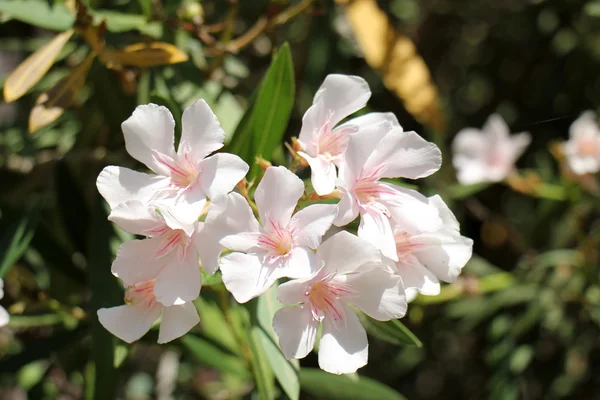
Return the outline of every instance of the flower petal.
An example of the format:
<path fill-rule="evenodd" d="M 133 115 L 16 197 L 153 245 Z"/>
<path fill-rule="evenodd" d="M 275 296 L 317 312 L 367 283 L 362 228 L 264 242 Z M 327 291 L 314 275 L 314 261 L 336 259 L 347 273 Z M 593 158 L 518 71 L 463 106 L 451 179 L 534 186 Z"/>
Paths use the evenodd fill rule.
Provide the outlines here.
<path fill-rule="evenodd" d="M 371 92 L 367 83 L 363 78 L 356 76 L 337 74 L 329 74 L 325 79 L 316 93 L 313 99 L 313 105 L 318 105 L 327 111 L 330 116 L 329 120 L 332 128 L 340 122 L 341 120 L 364 107 L 371 96 Z"/>
<path fill-rule="evenodd" d="M 413 251 L 418 260 L 430 270 L 438 278 L 446 282 L 454 282 L 472 255 L 473 240 L 457 234 L 452 235 L 441 233 L 426 233 L 418 236 L 419 245 Z"/>
<path fill-rule="evenodd" d="M 198 313 L 193 303 L 189 302 L 181 305 L 176 305 L 169 307 L 164 307 L 163 310 L 160 327 L 158 341 L 161 344 L 169 342 L 184 335 L 200 321 Z"/>
<path fill-rule="evenodd" d="M 312 157 L 303 152 L 298 152 L 298 154 L 307 161 L 311 169 L 311 182 L 315 191 L 319 196 L 323 196 L 332 193 L 335 188 L 336 176 L 336 170 L 334 162 L 322 156 Z"/>
<path fill-rule="evenodd" d="M 366 129 L 372 129 L 382 124 L 387 124 L 393 128 L 398 128 L 402 130 L 397 118 L 393 113 L 389 112 L 382 113 L 380 112 L 371 112 L 352 119 L 338 126 L 338 128 L 349 127 L 353 127 L 359 131 L 362 131 Z"/>
<path fill-rule="evenodd" d="M 314 347 L 316 337 L 319 324 L 319 321 L 313 319 L 309 306 L 292 306 L 290 307 L 283 307 L 276 312 L 273 318 L 273 327 L 279 338 L 279 344 L 286 359 L 295 359 L 304 358 Z"/>
<path fill-rule="evenodd" d="M 305 246 L 315 250 L 320 245 L 322 237 L 330 227 L 337 212 L 337 205 L 323 204 L 315 204 L 306 207 L 295 214 L 292 218 L 291 223 L 296 234 L 296 245 Z"/>
<path fill-rule="evenodd" d="M 515 161 L 524 153 L 527 147 L 531 142 L 531 135 L 526 132 L 521 132 L 523 133 L 518 133 L 510 136 L 510 140 L 512 148 L 513 148 L 514 160 Z"/>
<path fill-rule="evenodd" d="M 243 232 L 235 234 L 226 236 L 222 238 L 219 242 L 222 246 L 230 250 L 234 251 L 245 252 L 249 252 L 250 250 L 259 246 L 259 241 L 261 234 L 257 232 Z"/>
<path fill-rule="evenodd" d="M 160 316 L 162 308 L 160 304 L 156 303 L 152 306 L 147 308 L 145 304 L 139 305 L 125 305 L 109 308 L 102 308 L 97 311 L 99 321 L 108 331 L 127 343 L 131 343 L 139 339 L 147 333 L 156 319 Z"/>
<path fill-rule="evenodd" d="M 360 322 L 354 313 L 350 310 L 346 309 L 345 315 L 346 315 L 345 323 L 340 323 L 335 325 L 327 319 L 324 320 L 323 329 L 323 334 L 320 340 L 318 359 L 320 368 L 330 373 L 337 374 L 353 373 L 359 368 L 367 364 L 368 358 L 368 343 L 366 333 Z"/>
<path fill-rule="evenodd" d="M 405 264 L 397 263 L 397 274 L 401 276 L 405 289 L 415 289 L 425 295 L 438 295 L 440 292 L 440 284 L 438 278 L 427 268 L 419 263 L 409 264 Z"/>
<path fill-rule="evenodd" d="M 206 102 L 202 98 L 190 106 L 185 109 L 182 116 L 182 130 L 181 143 L 187 143 L 191 152 L 189 156 L 191 160 L 198 162 L 213 152 L 223 147 L 224 137 L 224 132 L 216 116 Z M 180 143 L 178 153 L 182 152 L 183 147 Z"/>
<path fill-rule="evenodd" d="M 380 185 L 386 186 L 392 194 L 381 201 L 389 211 L 394 221 L 398 224 L 402 225 L 404 230 L 411 232 L 433 232 L 442 228 L 442 221 L 436 208 L 430 204 L 427 198 L 418 192 L 413 190 L 400 187 L 396 185 L 384 183 L 380 183 Z"/>
<path fill-rule="evenodd" d="M 220 266 L 223 281 L 228 291 L 232 293 L 237 302 L 244 303 L 255 297 L 265 292 L 275 281 L 278 277 L 273 273 L 273 269 L 263 266 L 257 256 L 240 253 L 232 253 L 221 258 Z"/>
<path fill-rule="evenodd" d="M 347 275 L 346 283 L 355 291 L 357 295 L 348 301 L 355 306 L 374 319 L 381 321 L 386 321 L 403 317 L 407 309 L 407 303 L 404 286 L 401 278 L 380 267 L 376 267 L 369 270 L 357 274 Z"/>
<path fill-rule="evenodd" d="M 340 191 L 342 193 L 342 197 L 340 201 L 337 205 L 338 208 L 336 216 L 333 222 L 338 227 L 344 226 L 352 222 L 358 217 L 359 213 L 359 204 L 351 192 L 345 189 L 341 188 Z"/>
<path fill-rule="evenodd" d="M 442 220 L 443 228 L 444 231 L 450 233 L 459 233 L 460 228 L 459 223 L 454 215 L 447 205 L 439 195 L 436 195 L 429 197 L 428 202 L 438 210 L 439 215 Z"/>
<path fill-rule="evenodd" d="M 306 301 L 306 294 L 307 287 L 311 284 L 311 280 L 316 277 L 316 273 L 315 273 L 306 277 L 297 279 L 290 280 L 278 286 L 278 292 L 277 297 L 281 304 L 295 304 L 302 303 Z"/>
<path fill-rule="evenodd" d="M 130 117 L 121 124 L 124 135 L 126 149 L 131 156 L 137 160 L 145 164 L 150 169 L 159 174 L 168 176 L 168 171 L 163 164 L 157 161 L 153 154 L 154 151 L 175 159 L 174 142 L 174 132 L 175 122 L 172 115 L 169 110 L 165 107 L 154 104 L 139 105 Z"/>
<path fill-rule="evenodd" d="M 322 243 L 317 250 L 317 260 L 325 262 L 325 268 L 329 271 L 336 270 L 338 274 L 353 272 L 364 266 L 382 263 L 380 252 L 374 246 L 354 235 L 345 231 L 341 231 Z"/>
<path fill-rule="evenodd" d="M 8 324 L 10 320 L 10 316 L 6 309 L 5 308 L 0 306 L 0 327 L 4 326 Z"/>
<path fill-rule="evenodd" d="M 360 238 L 367 241 L 380 250 L 383 255 L 395 261 L 397 260 L 397 255 L 393 232 L 388 217 L 377 209 L 370 208 L 361 212 L 361 219 L 357 234 Z"/>
<path fill-rule="evenodd" d="M 317 271 L 317 264 L 316 257 L 313 251 L 307 248 L 298 246 L 293 248 L 287 256 L 288 258 L 286 263 L 278 267 L 274 273 L 277 277 L 276 279 L 283 277 L 298 278 L 308 276 Z"/>
<path fill-rule="evenodd" d="M 198 178 L 201 186 L 203 190 L 210 199 L 231 192 L 234 188 L 244 177 L 250 168 L 241 158 L 236 155 L 225 153 L 219 153 L 204 159 L 200 164 L 201 171 Z"/>
<path fill-rule="evenodd" d="M 195 223 L 199 218 L 206 204 L 206 194 L 199 185 L 194 185 L 179 194 L 175 193 L 172 196 L 158 200 L 153 203 L 160 211 L 167 225 L 172 229 L 180 229 L 186 232 L 188 236 L 192 235 L 194 229 Z"/>
<path fill-rule="evenodd" d="M 495 113 L 489 116 L 485 124 L 482 129 L 491 141 L 492 144 L 496 144 L 505 141 L 510 134 L 510 130 L 508 126 L 500 114 Z"/>
<path fill-rule="evenodd" d="M 369 157 L 364 166 L 365 171 L 372 171 L 379 170 L 378 177 L 383 178 L 391 178 L 400 177 L 412 179 L 422 178 L 430 175 L 440 169 L 442 158 L 440 149 L 433 143 L 427 141 L 413 131 L 408 132 L 404 132 L 400 129 L 395 129 L 388 133 L 379 143 L 374 151 Z"/>
<path fill-rule="evenodd" d="M 169 183 L 169 179 L 161 176 L 147 174 L 139 172 L 126 168 L 114 166 L 108 166 L 103 169 L 99 175 L 96 182 L 98 190 L 112 208 L 116 207 L 118 204 L 133 200 L 137 200 L 146 203 L 155 195 L 157 190 L 166 187 Z"/>
<path fill-rule="evenodd" d="M 266 171 L 255 192 L 255 199 L 258 209 L 261 223 L 266 226 L 270 221 L 286 227 L 298 202 L 304 191 L 304 184 L 300 178 L 283 166 L 277 167 L 269 167 Z"/>
<path fill-rule="evenodd" d="M 173 257 L 170 261 L 160 272 L 156 278 L 156 282 L 154 288 L 154 294 L 157 301 L 168 307 L 174 305 L 180 305 L 184 303 L 192 301 L 198 298 L 201 287 L 201 274 L 199 268 L 197 253 L 189 247 L 186 256 L 182 261 L 177 257 Z"/>
<path fill-rule="evenodd" d="M 112 265 L 111 270 L 113 274 L 124 282 L 129 287 L 144 281 L 155 279 L 168 260 L 156 256 L 158 248 L 160 242 L 155 239 L 145 239 L 143 240 L 132 240 L 122 243 L 117 252 L 116 257 Z"/>
<path fill-rule="evenodd" d="M 259 232 L 260 227 L 248 203 L 244 197 L 234 192 L 227 195 L 219 196 L 212 201 L 205 223 L 207 228 L 220 243 L 223 238 L 228 236 L 245 232 Z"/>
<path fill-rule="evenodd" d="M 211 274 L 214 274 L 218 268 L 218 258 L 224 248 L 218 242 L 212 233 L 211 230 L 206 228 L 206 223 L 198 222 L 197 221 L 195 231 L 192 237 L 192 240 L 201 260 L 202 268 Z"/>
<path fill-rule="evenodd" d="M 152 235 L 147 232 L 153 230 L 158 230 L 166 225 L 163 219 L 158 215 L 153 207 L 149 207 L 138 201 L 129 201 L 120 204 L 112 209 L 108 219 L 117 225 L 123 230 L 132 234 L 150 236 Z"/>
<path fill-rule="evenodd" d="M 364 165 L 375 150 L 380 142 L 392 129 L 392 125 L 385 124 L 374 125 L 366 127 L 349 138 L 347 147 L 340 166 L 339 178 L 343 180 L 346 188 L 351 188 L 353 181 L 361 175 Z"/>

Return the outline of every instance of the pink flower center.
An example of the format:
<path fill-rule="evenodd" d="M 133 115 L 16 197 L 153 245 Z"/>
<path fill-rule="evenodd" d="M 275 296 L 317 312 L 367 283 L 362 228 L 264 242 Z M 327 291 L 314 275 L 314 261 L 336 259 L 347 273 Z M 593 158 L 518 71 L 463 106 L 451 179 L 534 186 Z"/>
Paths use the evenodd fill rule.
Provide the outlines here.
<path fill-rule="evenodd" d="M 133 286 L 128 287 L 125 292 L 125 302 L 132 305 L 144 305 L 148 308 L 150 308 L 156 303 L 156 299 L 154 294 L 154 290 L 155 280 L 147 280 L 139 283 Z"/>
<path fill-rule="evenodd" d="M 415 242 L 412 238 L 407 232 L 401 231 L 395 231 L 394 236 L 396 247 L 397 255 L 399 260 L 396 264 L 408 264 L 412 265 L 418 262 L 416 257 L 413 253 L 414 249 L 420 245 L 419 243 Z"/>
<path fill-rule="evenodd" d="M 268 223 L 258 240 L 259 243 L 262 248 L 267 251 L 269 259 L 268 263 L 273 263 L 288 255 L 292 251 L 295 242 L 294 237 L 294 230 L 283 226 L 279 223 L 269 219 Z"/>
<path fill-rule="evenodd" d="M 595 138 L 587 136 L 589 137 L 584 137 L 580 138 L 577 142 L 577 151 L 580 156 L 587 157 L 591 157 L 595 156 L 598 152 L 599 147 L 598 142 Z"/>
<path fill-rule="evenodd" d="M 317 150 L 317 153 L 324 156 L 328 159 L 334 159 L 340 156 L 344 151 L 347 146 L 348 140 L 348 134 L 352 132 L 342 128 L 331 130 L 328 122 L 323 125 L 317 137 L 315 145 Z"/>
<path fill-rule="evenodd" d="M 190 151 L 184 142 L 180 145 L 184 147 L 183 154 L 179 155 L 174 159 L 156 152 L 155 156 L 158 162 L 165 166 L 169 173 L 172 185 L 179 188 L 186 188 L 195 182 L 200 172 L 196 165 L 191 158 Z"/>
<path fill-rule="evenodd" d="M 146 235 L 155 238 L 159 238 L 161 242 L 156 251 L 156 257 L 163 257 L 175 251 L 178 251 L 181 258 L 185 255 L 187 249 L 191 242 L 191 238 L 182 230 L 178 229 L 174 230 L 165 225 L 163 227 L 151 230 L 145 232 Z"/>
<path fill-rule="evenodd" d="M 350 286 L 344 283 L 333 280 L 337 272 L 334 272 L 324 276 L 319 280 L 306 288 L 304 295 L 306 296 L 312 315 L 314 319 L 320 321 L 327 317 L 335 323 L 345 319 L 345 308 L 342 303 L 343 299 L 353 296 L 355 292 Z"/>

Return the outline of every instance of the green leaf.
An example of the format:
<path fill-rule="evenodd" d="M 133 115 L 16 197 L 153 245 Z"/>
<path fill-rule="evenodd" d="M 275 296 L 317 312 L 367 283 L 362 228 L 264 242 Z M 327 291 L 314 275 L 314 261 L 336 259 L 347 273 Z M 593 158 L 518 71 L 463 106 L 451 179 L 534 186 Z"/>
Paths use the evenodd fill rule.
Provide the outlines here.
<path fill-rule="evenodd" d="M 337 400 L 406 400 L 406 398 L 389 387 L 372 379 L 364 377 L 358 377 L 355 379 L 346 375 L 336 375 L 330 374 L 315 368 L 302 368 L 299 375 L 302 390 L 307 393 L 322 399 Z"/>
<path fill-rule="evenodd" d="M 479 183 L 471 185 L 463 185 L 457 184 L 449 187 L 448 189 L 449 193 L 449 197 L 456 200 L 464 199 L 464 198 L 472 196 L 488 188 L 492 184 L 485 182 L 483 183 Z"/>
<path fill-rule="evenodd" d="M 237 376 L 246 377 L 250 375 L 249 371 L 243 359 L 225 352 L 209 342 L 199 337 L 189 334 L 180 339 L 183 344 L 191 353 L 195 358 L 203 364 L 213 367 L 223 372 L 230 373 Z"/>
<path fill-rule="evenodd" d="M 206 337 L 232 352 L 237 354 L 241 352 L 241 347 L 237 341 L 231 326 L 227 322 L 221 310 L 214 299 L 212 299 L 203 291 L 202 295 L 194 303 L 199 313 L 201 324 L 202 334 Z"/>
<path fill-rule="evenodd" d="M 293 107 L 295 95 L 295 85 L 293 65 L 289 44 L 285 43 L 274 55 L 271 64 L 255 96 L 255 101 L 251 103 L 232 138 L 230 151 L 237 154 L 253 167 L 250 177 L 256 174 L 258 166 L 255 165 L 255 157 L 259 156 L 267 160 L 271 159 L 274 151 L 281 143 Z"/>
<path fill-rule="evenodd" d="M 272 340 L 264 330 L 258 329 L 258 335 L 266 357 L 274 373 L 277 380 L 280 384 L 284 391 L 291 400 L 297 400 L 299 397 L 300 385 L 297 371 L 288 360 L 286 360 L 280 349 Z"/>
<path fill-rule="evenodd" d="M 422 347 L 422 342 L 403 324 L 399 320 L 379 321 L 373 319 L 364 314 L 358 313 L 359 317 L 367 332 L 373 336 L 392 344 L 401 345 L 413 345 L 418 347 Z"/>
<path fill-rule="evenodd" d="M 282 308 L 282 304 L 278 301 L 277 296 L 278 283 L 276 282 L 262 295 L 257 299 L 257 318 L 260 326 L 276 344 L 278 340 L 278 338 L 272 326 L 273 318 L 276 311 Z"/>
<path fill-rule="evenodd" d="M 100 197 L 96 195 L 94 207 L 91 214 L 90 228 L 87 236 L 88 274 L 91 293 L 89 317 L 91 323 L 92 341 L 92 357 L 95 365 L 94 394 L 94 399 L 109 399 L 116 398 L 116 387 L 117 375 L 115 365 L 115 352 L 116 338 L 103 327 L 98 320 L 97 309 L 120 305 L 123 301 L 123 295 L 115 277 L 111 274 L 112 254 L 110 244 L 110 239 L 114 234 L 114 230 L 109 222 Z"/>
<path fill-rule="evenodd" d="M 42 0 L 5 0 L 0 2 L 0 13 L 7 17 L 21 21 L 42 28 L 60 31 L 64 31 L 72 27 L 75 21 L 74 17 L 62 3 L 55 3 L 51 5 L 50 1 Z"/>
<path fill-rule="evenodd" d="M 10 269 L 23 255 L 27 249 L 34 235 L 39 219 L 40 208 L 35 207 L 33 211 L 29 212 L 16 222 L 4 233 L 0 242 L 0 277 L 4 277 Z"/>
<path fill-rule="evenodd" d="M 106 29 L 110 32 L 117 33 L 136 30 L 158 39 L 162 34 L 162 25 L 157 22 L 148 22 L 145 16 L 135 14 L 131 14 L 108 10 L 101 10 L 91 11 L 90 12 L 94 17 L 94 23 L 99 24 L 102 20 L 106 20 Z"/>
<path fill-rule="evenodd" d="M 250 330 L 248 337 L 248 344 L 251 355 L 252 370 L 256 384 L 261 400 L 270 400 L 275 398 L 275 389 L 273 371 L 263 348 L 260 336 L 261 334 L 261 329 L 257 326 L 253 326 Z"/>

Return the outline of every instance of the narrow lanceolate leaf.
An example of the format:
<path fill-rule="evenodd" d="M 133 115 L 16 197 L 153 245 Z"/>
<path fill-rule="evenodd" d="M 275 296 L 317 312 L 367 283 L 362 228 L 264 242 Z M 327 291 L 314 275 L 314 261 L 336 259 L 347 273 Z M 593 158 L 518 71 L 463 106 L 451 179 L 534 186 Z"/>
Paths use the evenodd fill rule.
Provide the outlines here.
<path fill-rule="evenodd" d="M 169 65 L 184 62 L 188 60 L 188 55 L 172 44 L 160 42 L 154 42 L 152 43 L 139 43 L 128 46 L 120 50 L 106 49 L 100 56 L 102 60 L 108 68 L 119 70 L 126 66 L 131 66 L 141 68 L 147 68 L 162 65 Z"/>
<path fill-rule="evenodd" d="M 248 377 L 250 373 L 244 360 L 237 356 L 227 353 L 208 341 L 194 335 L 188 334 L 180 338 L 183 344 L 198 361 L 204 364 L 217 369 L 223 372 L 232 374 L 241 377 Z"/>
<path fill-rule="evenodd" d="M 392 344 L 401 345 L 411 345 L 419 347 L 422 347 L 422 343 L 415 334 L 410 331 L 407 327 L 398 320 L 384 321 L 378 321 L 371 318 L 364 314 L 359 314 L 360 319 L 367 332 L 374 337 Z"/>
<path fill-rule="evenodd" d="M 272 369 L 261 342 L 261 329 L 257 326 L 253 326 L 250 330 L 248 337 L 248 345 L 251 355 L 252 370 L 256 384 L 257 389 L 261 400 L 270 400 L 275 398 L 275 388 Z"/>
<path fill-rule="evenodd" d="M 56 36 L 50 41 L 31 55 L 16 68 L 7 78 L 4 85 L 4 97 L 6 102 L 11 102 L 21 97 L 38 82 L 47 72 L 53 64 L 57 56 L 73 34 L 73 30 L 68 30 Z"/>
<path fill-rule="evenodd" d="M 283 307 L 277 298 L 278 284 L 277 282 L 272 286 L 262 295 L 257 299 L 257 319 L 260 326 L 269 336 L 274 342 L 278 342 L 278 338 L 272 326 L 273 324 L 273 317 L 276 311 Z"/>
<path fill-rule="evenodd" d="M 51 123 L 61 116 L 67 108 L 71 106 L 75 99 L 77 93 L 84 83 L 90 68 L 95 57 L 95 53 L 92 53 L 81 63 L 66 77 L 51 89 L 39 96 L 34 107 L 31 112 L 29 118 L 29 131 L 32 132 Z"/>
<path fill-rule="evenodd" d="M 372 379 L 364 377 L 354 379 L 344 375 L 333 375 L 314 368 L 302 368 L 299 375 L 302 391 L 319 398 L 333 400 L 345 400 L 349 399 L 358 400 L 406 400 L 406 398 L 391 388 Z"/>
<path fill-rule="evenodd" d="M 5 232 L 4 232 L 0 241 L 0 277 L 4 277 L 10 268 L 20 259 L 27 249 L 34 235 L 39 219 L 39 209 L 37 208 L 25 215 L 15 223 Z"/>
<path fill-rule="evenodd" d="M 286 42 L 275 54 L 268 70 L 256 94 L 254 102 L 250 104 L 231 141 L 231 151 L 237 154 L 251 165 L 255 165 L 255 158 L 259 156 L 270 161 L 274 152 L 281 144 L 293 106 L 295 94 L 295 85 L 293 63 L 289 46 Z M 256 166 L 250 175 L 256 175 Z"/>
<path fill-rule="evenodd" d="M 97 316 L 97 309 L 115 306 L 123 303 L 123 294 L 116 280 L 110 271 L 113 258 L 110 245 L 110 241 L 114 231 L 108 220 L 99 195 L 97 195 L 91 217 L 90 226 L 87 237 L 87 249 L 86 253 L 87 259 L 88 279 L 91 291 L 90 308 L 88 315 L 91 324 L 92 342 L 92 354 L 94 365 L 94 399 L 111 399 L 116 398 L 116 388 L 117 376 L 115 366 L 115 350 L 116 340 L 100 323 Z"/>
<path fill-rule="evenodd" d="M 262 346 L 264 353 L 274 373 L 277 380 L 288 397 L 292 400 L 296 400 L 299 398 L 300 388 L 298 373 L 291 363 L 286 359 L 279 348 L 267 334 L 263 330 L 259 329 L 258 332 L 259 341 Z"/>
<path fill-rule="evenodd" d="M 395 29 L 384 12 L 379 7 L 376 0 L 357 0 L 349 2 L 346 12 L 357 41 L 367 63 L 381 74 L 385 86 L 402 100 L 407 110 L 419 121 L 432 127 L 437 130 L 443 130 L 443 117 L 440 106 L 438 90 L 431 78 L 430 72 L 422 57 L 418 53 L 412 40 Z"/>

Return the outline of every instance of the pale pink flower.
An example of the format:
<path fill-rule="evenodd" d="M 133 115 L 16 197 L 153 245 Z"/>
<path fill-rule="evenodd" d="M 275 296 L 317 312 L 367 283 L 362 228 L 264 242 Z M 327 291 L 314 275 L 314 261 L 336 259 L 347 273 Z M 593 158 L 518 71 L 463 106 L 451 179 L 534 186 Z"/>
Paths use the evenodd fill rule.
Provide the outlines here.
<path fill-rule="evenodd" d="M 222 200 L 216 200 L 212 205 L 223 210 L 208 229 L 218 238 L 221 245 L 235 252 L 221 258 L 220 265 L 224 284 L 238 302 L 245 302 L 263 293 L 280 277 L 299 277 L 311 274 L 315 269 L 313 249 L 319 246 L 322 236 L 331 224 L 336 212 L 336 206 L 327 204 L 312 204 L 293 214 L 296 205 L 304 191 L 304 184 L 298 177 L 284 167 L 269 167 L 255 191 L 255 199 L 261 224 L 257 221 L 245 199 L 237 193 L 230 193 L 227 197 L 225 205 Z"/>
<path fill-rule="evenodd" d="M 531 140 L 530 134 L 525 132 L 511 135 L 509 128 L 499 114 L 493 114 L 488 119 L 482 130 L 471 128 L 465 128 L 457 134 L 452 145 L 453 157 L 453 164 L 457 171 L 457 178 L 460 183 L 466 185 L 487 182 L 498 182 L 503 180 L 513 169 L 517 160 L 523 153 Z"/>
<path fill-rule="evenodd" d="M 138 106 L 130 118 L 122 124 L 126 148 L 130 155 L 147 166 L 155 175 L 142 173 L 125 168 L 113 166 L 106 167 L 98 177 L 97 186 L 100 192 L 112 208 L 121 203 L 131 200 L 139 200 L 146 204 L 152 202 L 161 204 L 165 217 L 172 219 L 172 223 L 179 222 L 182 229 L 187 229 L 197 220 L 205 205 L 206 199 L 230 192 L 245 175 L 250 167 L 236 155 L 221 153 L 206 157 L 223 146 L 224 133 L 216 117 L 204 100 L 199 100 L 185 110 L 182 117 L 182 134 L 177 153 L 174 149 L 174 133 L 175 123 L 171 114 L 167 108 L 153 104 Z"/>
<path fill-rule="evenodd" d="M 10 317 L 8 313 L 4 308 L 0 306 L 0 327 L 7 325 L 9 323 Z M 1 300 L 4 296 L 4 282 L 0 277 L 0 298 Z"/>
<path fill-rule="evenodd" d="M 279 338 L 279 343 L 286 358 L 303 358 L 313 349 L 319 325 L 323 324 L 318 357 L 320 368 L 334 374 L 351 373 L 368 363 L 368 345 L 366 333 L 355 313 L 349 306 L 356 307 L 372 318 L 382 321 L 403 317 L 407 307 L 403 284 L 400 277 L 383 268 L 380 252 L 368 243 L 343 230 L 322 243 L 316 253 L 316 261 L 320 268 L 309 277 L 289 281 L 279 286 L 278 297 L 280 303 L 294 305 L 284 307 L 277 311 L 273 320 L 273 327 Z"/>
<path fill-rule="evenodd" d="M 125 294 L 126 305 L 109 308 L 98 309 L 98 318 L 100 322 L 107 330 L 127 343 L 131 343 L 141 338 L 151 327 L 156 320 L 162 315 L 159 333 L 158 343 L 165 343 L 180 337 L 186 333 L 199 322 L 198 312 L 192 302 L 188 302 L 183 304 L 166 307 L 156 300 L 154 293 L 155 280 L 146 280 L 127 287 Z"/>
<path fill-rule="evenodd" d="M 570 137 L 568 141 L 564 143 L 564 149 L 569 167 L 574 173 L 580 175 L 588 173 L 597 173 L 600 169 L 600 129 L 596 120 L 595 112 L 587 111 L 582 114 L 571 126 L 569 131 Z"/>
<path fill-rule="evenodd" d="M 128 286 L 133 286 L 145 281 L 156 281 L 153 285 L 153 294 L 156 300 L 166 306 L 179 305 L 196 299 L 199 295 L 201 284 L 201 274 L 199 268 L 199 256 L 205 269 L 212 273 L 216 270 L 220 248 L 201 222 L 195 222 L 191 237 L 182 229 L 173 229 L 165 221 L 162 212 L 153 207 L 145 205 L 138 201 L 130 201 L 121 204 L 114 208 L 109 219 L 129 233 L 146 236 L 146 239 L 125 241 L 120 247 L 112 266 L 112 272 Z"/>
<path fill-rule="evenodd" d="M 336 171 L 336 165 L 340 162 L 350 135 L 359 131 L 362 127 L 381 122 L 388 121 L 397 125 L 397 121 L 393 115 L 388 113 L 373 113 L 350 120 L 342 124 L 338 125 L 344 118 L 359 110 L 365 106 L 371 94 L 370 90 L 366 81 L 360 77 L 335 74 L 329 74 L 313 98 L 313 104 L 305 113 L 298 142 L 302 150 L 297 153 L 306 160 L 311 168 L 311 179 L 315 192 L 319 195 L 325 195 L 330 193 L 335 189 Z"/>
<path fill-rule="evenodd" d="M 442 228 L 434 232 L 414 232 L 408 231 L 398 224 L 392 226 L 398 261 L 387 260 L 393 271 L 402 277 L 403 282 L 408 294 L 413 290 L 417 291 L 425 295 L 436 295 L 440 293 L 440 281 L 449 282 L 454 282 L 471 256 L 473 243 L 471 239 L 460 235 L 458 222 L 451 211 L 440 197 L 437 195 L 429 198 L 430 204 L 438 209 L 443 222 Z"/>
<path fill-rule="evenodd" d="M 396 250 L 390 223 L 390 219 L 414 231 L 437 231 L 441 226 L 441 221 L 436 208 L 431 206 L 426 197 L 415 191 L 394 184 L 380 181 L 384 178 L 404 178 L 415 179 L 428 176 L 438 170 L 441 164 L 441 152 L 435 144 L 426 141 L 414 132 L 403 132 L 402 128 L 388 124 L 374 125 L 351 136 L 340 167 L 338 186 L 343 198 L 338 204 L 338 213 L 333 223 L 339 227 L 350 223 L 360 214 L 361 218 L 358 230 L 360 235 L 382 251 L 386 257 L 397 260 Z"/>

